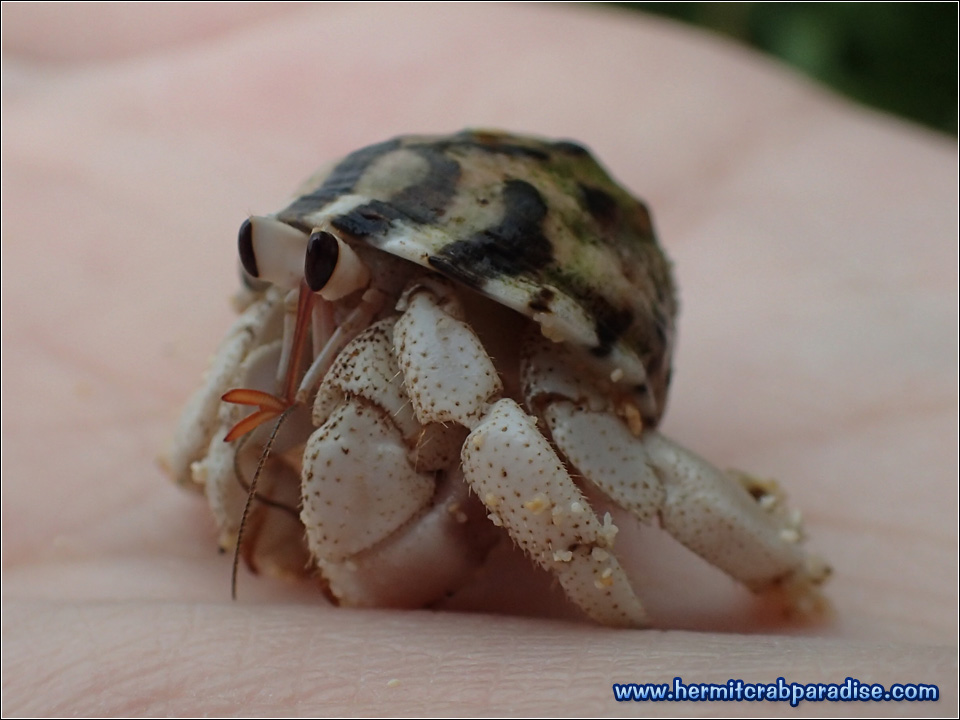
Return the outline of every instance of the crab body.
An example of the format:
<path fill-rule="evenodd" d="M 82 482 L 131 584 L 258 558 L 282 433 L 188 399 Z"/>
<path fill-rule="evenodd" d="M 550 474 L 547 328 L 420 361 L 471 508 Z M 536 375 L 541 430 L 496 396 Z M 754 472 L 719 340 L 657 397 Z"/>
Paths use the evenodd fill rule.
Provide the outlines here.
<path fill-rule="evenodd" d="M 223 548 L 235 547 L 251 481 L 259 482 L 241 551 L 249 565 L 296 575 L 318 570 L 333 598 L 344 605 L 425 606 L 462 586 L 504 533 L 557 578 L 570 599 L 599 623 L 642 626 L 648 619 L 613 549 L 617 527 L 593 510 L 581 486 L 591 485 L 644 522 L 658 521 L 681 542 L 754 590 L 786 584 L 803 598 L 826 576 L 825 567 L 802 550 L 798 513 L 788 512 L 775 485 L 720 471 L 657 433 L 669 386 L 676 303 L 669 262 L 656 241 L 646 207 L 617 185 L 581 145 L 493 132 L 466 131 L 450 136 L 404 136 L 359 150 L 310 179 L 280 213 L 244 222 L 239 237 L 246 307 L 224 341 L 202 386 L 183 415 L 168 463 L 177 481 L 204 489 L 219 524 Z M 271 433 L 268 421 L 283 413 L 285 422 Z M 260 407 L 248 419 L 238 404 Z"/>

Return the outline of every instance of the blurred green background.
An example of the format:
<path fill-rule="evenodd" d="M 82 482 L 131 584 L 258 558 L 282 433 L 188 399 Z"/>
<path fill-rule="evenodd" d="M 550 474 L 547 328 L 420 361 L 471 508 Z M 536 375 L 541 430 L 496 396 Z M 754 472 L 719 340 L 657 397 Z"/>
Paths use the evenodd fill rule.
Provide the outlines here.
<path fill-rule="evenodd" d="M 641 2 L 637 3 L 616 3 L 617 7 L 639 10 L 680 20 L 729 36 L 774 56 L 849 97 L 957 136 L 958 122 L 957 70 L 958 56 L 958 4 L 954 2 L 934 3 L 694 3 Z"/>

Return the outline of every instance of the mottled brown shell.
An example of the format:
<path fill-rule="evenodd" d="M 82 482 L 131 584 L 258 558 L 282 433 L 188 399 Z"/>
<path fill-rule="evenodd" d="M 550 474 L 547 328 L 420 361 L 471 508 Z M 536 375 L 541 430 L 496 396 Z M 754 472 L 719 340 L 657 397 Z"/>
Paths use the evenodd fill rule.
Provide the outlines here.
<path fill-rule="evenodd" d="M 404 136 L 360 149 L 309 180 L 276 218 L 307 233 L 317 227 L 331 227 L 350 243 L 364 243 L 443 274 L 537 321 L 547 337 L 582 347 L 607 371 L 637 395 L 646 422 L 655 424 L 663 412 L 669 380 L 676 302 L 669 262 L 657 243 L 647 208 L 610 178 L 589 152 L 579 144 L 489 131 L 464 131 L 450 136 Z"/>

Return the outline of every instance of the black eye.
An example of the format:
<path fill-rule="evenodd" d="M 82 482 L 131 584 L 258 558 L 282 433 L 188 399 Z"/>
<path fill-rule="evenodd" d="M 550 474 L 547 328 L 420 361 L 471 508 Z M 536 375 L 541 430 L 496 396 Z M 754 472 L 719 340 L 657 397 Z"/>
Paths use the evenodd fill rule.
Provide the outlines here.
<path fill-rule="evenodd" d="M 331 233 L 324 231 L 317 231 L 310 236 L 305 257 L 304 278 L 308 286 L 313 292 L 317 292 L 324 288 L 336 268 L 339 255 L 339 246 L 337 240 Z"/>
<path fill-rule="evenodd" d="M 242 266 L 251 277 L 255 278 L 259 278 L 259 272 L 253 247 L 252 230 L 252 225 L 249 217 L 241 225 L 238 235 L 238 244 L 239 256 Z"/>

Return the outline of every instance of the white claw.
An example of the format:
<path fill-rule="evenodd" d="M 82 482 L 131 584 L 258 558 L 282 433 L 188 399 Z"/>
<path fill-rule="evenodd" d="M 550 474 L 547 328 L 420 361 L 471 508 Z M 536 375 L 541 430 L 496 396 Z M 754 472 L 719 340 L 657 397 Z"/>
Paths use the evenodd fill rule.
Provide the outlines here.
<path fill-rule="evenodd" d="M 311 551 L 316 557 L 331 561 L 341 561 L 374 545 L 398 529 L 430 502 L 434 489 L 433 474 L 416 472 L 407 459 L 407 449 L 400 433 L 381 409 L 355 398 L 338 407 L 308 441 L 304 455 L 301 517 L 305 527 Z"/>
<path fill-rule="evenodd" d="M 497 535 L 486 520 L 483 505 L 470 496 L 458 468 L 460 450 L 467 430 L 456 425 L 419 424 L 394 355 L 394 317 L 368 326 L 342 350 L 319 388 L 313 409 L 313 421 L 321 426 L 309 440 L 304 454 L 302 523 L 306 526 L 310 549 L 333 594 L 341 603 L 357 606 L 417 607 L 435 600 L 460 586 L 482 561 Z"/>
<path fill-rule="evenodd" d="M 319 427 L 340 403 L 345 395 L 359 396 L 380 407 L 390 415 L 392 421 L 401 431 L 405 439 L 414 438 L 421 429 L 404 388 L 402 376 L 399 372 L 393 352 L 393 330 L 397 319 L 389 318 L 370 325 L 350 343 L 348 351 L 339 354 L 327 373 L 316 397 L 313 408 L 313 423 Z"/>
<path fill-rule="evenodd" d="M 467 427 L 475 425 L 483 415 L 489 400 L 502 390 L 502 384 L 495 367 L 471 327 L 456 316 L 462 313 L 454 295 L 445 296 L 436 294 L 435 283 L 430 286 L 416 286 L 406 297 L 406 310 L 396 324 L 395 333 L 396 350 L 406 389 L 421 424 L 454 422 Z"/>
<path fill-rule="evenodd" d="M 455 468 L 441 484 L 431 506 L 376 546 L 355 556 L 347 563 L 321 562 L 321 567 L 335 597 L 344 604 L 355 606 L 403 607 L 414 608 L 429 604 L 460 588 L 483 562 L 488 551 L 500 536 L 487 520 L 484 508 L 470 492 L 459 470 Z M 411 569 L 416 569 L 416 580 L 411 580 Z"/>

